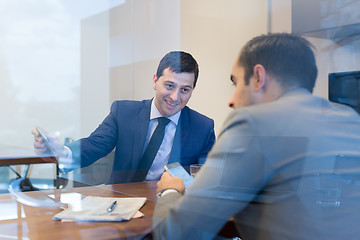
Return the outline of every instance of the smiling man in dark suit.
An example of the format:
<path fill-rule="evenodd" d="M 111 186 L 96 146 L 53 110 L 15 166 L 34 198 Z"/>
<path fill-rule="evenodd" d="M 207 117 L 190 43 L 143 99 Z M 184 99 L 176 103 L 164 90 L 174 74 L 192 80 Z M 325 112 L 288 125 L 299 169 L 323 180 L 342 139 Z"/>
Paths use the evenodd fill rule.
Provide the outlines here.
<path fill-rule="evenodd" d="M 60 160 L 65 166 L 72 166 L 78 164 L 82 167 L 88 166 L 109 153 L 115 148 L 115 157 L 112 172 L 107 183 L 116 183 L 159 179 L 164 170 L 164 165 L 173 162 L 178 162 L 185 166 L 195 163 L 203 163 L 215 140 L 213 120 L 193 110 L 186 106 L 196 85 L 199 71 L 197 61 L 187 52 L 177 51 L 167 53 L 160 62 L 156 73 L 153 77 L 153 87 L 155 91 L 155 98 L 141 101 L 116 101 L 112 104 L 110 113 L 90 136 L 74 142 L 68 148 L 60 146 L 55 141 L 51 141 L 54 149 L 58 149 Z M 157 127 L 162 119 L 165 121 L 161 138 L 157 140 L 160 145 L 151 150 L 147 149 L 149 145 L 152 146 L 152 136 L 158 131 Z M 34 146 L 36 152 L 45 152 L 47 149 L 37 130 L 33 129 L 35 140 Z M 150 158 L 144 155 L 151 155 Z"/>

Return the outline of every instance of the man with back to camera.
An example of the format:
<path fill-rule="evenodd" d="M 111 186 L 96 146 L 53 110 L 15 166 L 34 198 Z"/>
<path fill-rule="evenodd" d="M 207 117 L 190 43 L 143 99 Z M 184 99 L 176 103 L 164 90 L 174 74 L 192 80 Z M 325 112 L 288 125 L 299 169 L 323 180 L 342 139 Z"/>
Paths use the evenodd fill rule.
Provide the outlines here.
<path fill-rule="evenodd" d="M 159 179 L 164 170 L 164 165 L 173 162 L 180 162 L 184 167 L 196 163 L 202 163 L 205 159 L 215 140 L 213 120 L 193 110 L 186 106 L 196 85 L 199 71 L 197 62 L 189 53 L 178 51 L 172 51 L 165 55 L 160 62 L 156 73 L 153 77 L 153 87 L 155 91 L 155 97 L 149 100 L 137 101 L 116 101 L 112 104 L 110 113 L 90 136 L 76 141 L 69 146 L 65 148 L 54 139 L 50 143 L 60 157 L 60 161 L 64 164 L 65 168 L 71 168 L 78 163 L 82 168 L 90 165 L 100 158 L 105 156 L 115 148 L 115 157 L 111 175 L 107 183 L 117 183 Z M 37 130 L 32 129 L 35 140 L 34 147 L 36 152 L 42 153 L 48 150 Z M 156 135 L 156 140 L 151 138 Z"/>
<path fill-rule="evenodd" d="M 217 140 L 207 158 L 206 162 L 185 194 L 182 180 L 165 172 L 158 183 L 158 201 L 156 205 L 153 220 L 155 239 L 212 239 L 232 216 L 241 239 L 357 239 L 360 235 L 360 231 L 357 225 L 360 220 L 360 163 L 360 117 L 353 109 L 312 95 L 317 75 L 317 69 L 311 43 L 303 38 L 284 33 L 258 36 L 249 41 L 242 49 L 232 69 L 231 80 L 236 87 L 228 105 L 235 109 L 227 118 Z"/>

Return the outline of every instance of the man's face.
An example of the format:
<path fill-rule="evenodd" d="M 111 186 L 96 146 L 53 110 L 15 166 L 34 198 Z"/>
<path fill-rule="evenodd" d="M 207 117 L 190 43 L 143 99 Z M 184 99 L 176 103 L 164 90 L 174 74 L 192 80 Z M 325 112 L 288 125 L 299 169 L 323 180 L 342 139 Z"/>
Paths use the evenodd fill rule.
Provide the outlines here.
<path fill-rule="evenodd" d="M 153 87 L 156 92 L 155 99 L 155 104 L 161 114 L 165 117 L 169 117 L 177 113 L 184 108 L 192 95 L 195 78 L 194 73 L 175 73 L 171 71 L 168 68 L 163 71 L 163 75 L 158 78 L 154 74 L 153 81 Z"/>
<path fill-rule="evenodd" d="M 230 108 L 239 108 L 255 104 L 255 101 L 251 82 L 253 77 L 251 77 L 250 82 L 250 84 L 246 85 L 245 82 L 245 71 L 243 67 L 238 66 L 237 62 L 236 61 L 233 67 L 231 76 L 231 80 L 235 86 L 235 89 L 232 96 L 231 97 L 228 104 Z"/>

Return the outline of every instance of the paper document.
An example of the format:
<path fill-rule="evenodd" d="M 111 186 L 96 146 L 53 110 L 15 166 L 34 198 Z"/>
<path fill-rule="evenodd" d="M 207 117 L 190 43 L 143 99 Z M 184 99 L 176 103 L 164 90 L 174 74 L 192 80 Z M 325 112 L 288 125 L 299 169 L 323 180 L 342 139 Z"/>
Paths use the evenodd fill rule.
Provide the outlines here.
<path fill-rule="evenodd" d="M 138 211 L 144 204 L 147 198 L 110 198 L 104 197 L 86 196 L 81 202 L 80 207 L 73 208 L 70 204 L 69 208 L 64 210 L 53 217 L 54 220 L 65 220 L 88 221 L 119 221 L 130 220 Z M 110 213 L 108 210 L 109 206 L 111 206 L 116 200 L 116 205 Z"/>

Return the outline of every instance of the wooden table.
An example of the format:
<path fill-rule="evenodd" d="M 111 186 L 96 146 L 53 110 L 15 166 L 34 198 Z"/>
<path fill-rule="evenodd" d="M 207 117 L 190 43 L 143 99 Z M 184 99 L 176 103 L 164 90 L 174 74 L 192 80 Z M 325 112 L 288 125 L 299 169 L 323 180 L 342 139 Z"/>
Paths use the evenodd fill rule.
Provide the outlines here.
<path fill-rule="evenodd" d="M 144 182 L 140 183 L 118 184 L 117 185 L 84 187 L 68 189 L 62 189 L 61 194 L 76 192 L 86 196 L 123 197 L 147 197 L 148 199 L 140 211 L 144 213 L 144 217 L 123 222 L 64 222 L 52 220 L 52 216 L 61 211 L 60 209 L 55 209 L 35 207 L 31 207 L 17 203 L 11 198 L 10 194 L 1 194 L 0 197 L 0 232 L 0 239 L 8 238 L 9 239 L 34 239 L 38 240 L 47 239 L 136 239 L 141 239 L 152 232 L 152 215 L 155 204 L 156 183 L 152 182 Z M 5 219 L 4 209 L 12 207 L 14 211 L 11 214 L 14 219 Z M 35 197 L 44 192 L 28 192 L 25 194 Z"/>
<path fill-rule="evenodd" d="M 145 215 L 141 218 L 133 219 L 129 221 L 119 222 L 64 222 L 52 220 L 52 216 L 61 211 L 60 209 L 55 209 L 36 207 L 31 207 L 18 203 L 11 198 L 10 194 L 0 194 L 0 239 L 34 239 L 38 240 L 73 239 L 151 239 L 152 235 L 152 218 L 153 212 L 156 202 L 156 182 L 140 182 L 134 183 L 107 185 L 62 189 L 60 194 L 73 193 L 79 193 L 85 196 L 124 197 L 147 197 L 146 204 L 139 210 Z M 234 228 L 233 223 L 231 221 L 223 228 L 221 236 L 233 236 Z M 42 192 L 27 192 L 28 195 L 34 197 L 46 193 Z M 9 209 L 13 209 L 10 215 Z"/>

